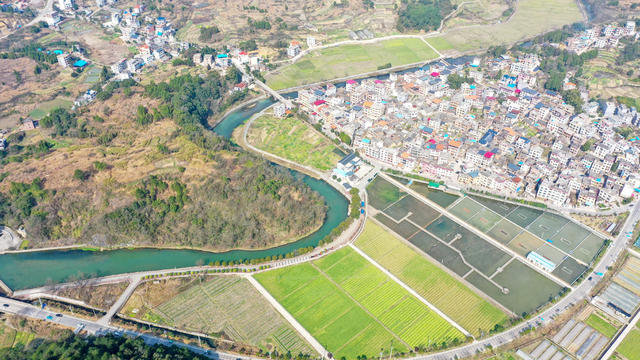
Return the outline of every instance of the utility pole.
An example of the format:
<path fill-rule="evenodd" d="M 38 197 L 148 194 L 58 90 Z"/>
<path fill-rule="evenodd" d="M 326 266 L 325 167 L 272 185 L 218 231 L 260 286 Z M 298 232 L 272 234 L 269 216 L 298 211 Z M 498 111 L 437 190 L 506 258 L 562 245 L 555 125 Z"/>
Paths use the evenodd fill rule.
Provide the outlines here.
<path fill-rule="evenodd" d="M 393 352 L 393 340 L 391 340 L 391 346 L 390 351 L 389 358 L 390 360 Z"/>

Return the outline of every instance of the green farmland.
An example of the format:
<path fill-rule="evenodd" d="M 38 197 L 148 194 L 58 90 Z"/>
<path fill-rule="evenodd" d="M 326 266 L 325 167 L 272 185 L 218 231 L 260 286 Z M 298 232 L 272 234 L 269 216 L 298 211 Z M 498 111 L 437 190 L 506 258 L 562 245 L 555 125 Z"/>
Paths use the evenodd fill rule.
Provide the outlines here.
<path fill-rule="evenodd" d="M 254 121 L 249 130 L 247 139 L 249 143 L 260 149 L 303 165 L 309 166 L 322 171 L 328 170 L 335 166 L 341 157 L 338 153 L 336 148 L 332 142 L 313 130 L 310 126 L 295 116 L 282 119 L 276 118 L 271 115 L 263 115 Z"/>
<path fill-rule="evenodd" d="M 476 294 L 466 286 L 403 243 L 374 222 L 368 221 L 364 231 L 356 241 L 356 246 L 366 253 L 405 283 L 472 334 L 478 335 L 482 332 L 486 333 L 496 325 L 504 323 L 507 319 L 506 314 Z"/>
<path fill-rule="evenodd" d="M 314 350 L 299 335 L 293 328 L 246 279 L 234 276 L 217 276 L 202 282 L 197 281 L 181 286 L 176 295 L 167 295 L 163 284 L 145 284 L 137 289 L 123 310 L 127 315 L 149 321 L 182 329 L 212 334 L 224 333 L 227 337 L 239 343 L 258 347 L 264 351 L 272 351 L 275 346 L 280 352 L 289 350 L 293 354 L 315 354 Z"/>
<path fill-rule="evenodd" d="M 344 356 L 350 359 L 363 354 L 372 357 L 379 355 L 381 349 L 388 354 L 392 341 L 394 353 L 407 353 L 411 348 L 443 343 L 454 344 L 464 340 L 463 334 L 396 283 L 349 247 L 345 248 L 316 261 L 256 274 L 255 278 L 336 358 Z"/>
<path fill-rule="evenodd" d="M 617 349 L 617 352 L 622 355 L 628 360 L 640 360 L 640 328 L 635 328 L 628 334 L 620 345 Z"/>
<path fill-rule="evenodd" d="M 305 84 L 368 72 L 377 70 L 381 66 L 389 63 L 393 66 L 416 63 L 437 58 L 437 54 L 423 40 L 416 38 L 386 40 L 370 44 L 344 45 L 312 51 L 293 64 L 287 65 L 266 77 L 268 85 L 277 90 Z"/>

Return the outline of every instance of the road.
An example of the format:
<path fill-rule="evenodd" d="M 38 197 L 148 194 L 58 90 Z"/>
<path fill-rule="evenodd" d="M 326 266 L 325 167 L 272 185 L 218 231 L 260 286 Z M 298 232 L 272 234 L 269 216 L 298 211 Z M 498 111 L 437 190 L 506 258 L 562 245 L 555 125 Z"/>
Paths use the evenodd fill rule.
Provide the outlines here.
<path fill-rule="evenodd" d="M 47 0 L 47 1 L 44 7 L 40 10 L 39 11 L 36 17 L 26 24 L 2 36 L 0 39 L 2 39 L 6 38 L 14 33 L 19 30 L 36 24 L 41 21 L 43 21 L 45 16 L 53 12 L 53 8 L 54 0 Z"/>
<path fill-rule="evenodd" d="M 94 321 L 78 318 L 73 316 L 65 315 L 59 317 L 53 312 L 16 300 L 5 298 L 0 298 L 0 311 L 33 319 L 51 322 L 56 324 L 74 329 L 81 325 L 83 330 L 91 334 L 102 335 L 110 333 L 119 336 L 124 335 L 143 339 L 147 344 L 152 345 L 159 344 L 167 346 L 176 346 L 183 347 L 212 359 L 231 360 L 256 360 L 256 358 L 249 357 L 242 355 L 221 352 L 205 349 L 194 345 L 186 344 L 151 335 L 123 329 L 108 325 L 104 325 Z M 5 303 L 9 307 L 4 307 Z"/>
<path fill-rule="evenodd" d="M 263 82 L 249 74 L 244 67 L 237 58 L 232 58 L 232 62 L 237 69 L 246 77 L 254 80 L 254 82 L 277 100 L 281 102 L 285 103 L 287 108 L 292 108 L 293 106 L 291 99 L 287 99 L 271 88 Z"/>

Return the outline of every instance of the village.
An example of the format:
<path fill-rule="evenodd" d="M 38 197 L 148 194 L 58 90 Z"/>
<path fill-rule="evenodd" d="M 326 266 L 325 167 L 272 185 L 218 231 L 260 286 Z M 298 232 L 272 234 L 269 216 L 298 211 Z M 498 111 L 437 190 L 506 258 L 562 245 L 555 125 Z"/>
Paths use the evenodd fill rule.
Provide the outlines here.
<path fill-rule="evenodd" d="M 638 136 L 627 140 L 615 129 L 640 126 L 639 110 L 610 101 L 591 101 L 587 88 L 578 89 L 584 104 L 580 110 L 565 102 L 558 92 L 543 89 L 538 82 L 540 60 L 535 53 L 513 58 L 506 54 L 498 57 L 466 58 L 433 63 L 413 71 L 392 74 L 386 79 L 349 80 L 337 86 L 333 84 L 299 91 L 297 101 L 308 114 L 311 123 L 321 124 L 324 133 L 337 138 L 340 133 L 350 137 L 351 148 L 371 163 L 407 173 L 414 173 L 459 188 L 469 188 L 510 197 L 529 199 L 554 205 L 605 209 L 626 205 L 640 188 L 639 161 L 640 144 Z M 584 31 L 591 34 L 593 41 L 581 41 L 578 47 L 576 38 L 571 38 L 564 44 L 570 51 L 581 52 L 592 47 L 616 46 L 616 39 L 623 35 L 636 37 L 635 23 L 629 22 L 624 27 L 609 26 Z M 576 84 L 564 78 L 563 89 L 576 89 Z M 275 113 L 284 116 L 284 105 L 276 106 Z"/>

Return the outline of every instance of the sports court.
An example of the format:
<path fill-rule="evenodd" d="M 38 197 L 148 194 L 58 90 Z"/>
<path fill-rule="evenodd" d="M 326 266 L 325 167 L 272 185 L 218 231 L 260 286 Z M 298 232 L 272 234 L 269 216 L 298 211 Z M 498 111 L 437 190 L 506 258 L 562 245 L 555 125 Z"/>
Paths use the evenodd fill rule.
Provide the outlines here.
<path fill-rule="evenodd" d="M 558 265 L 552 273 L 554 275 L 570 284 L 573 284 L 588 268 L 588 267 L 579 263 L 571 257 L 566 257 L 564 261 Z"/>
<path fill-rule="evenodd" d="M 496 270 L 507 262 L 512 256 L 503 251 L 480 237 L 472 233 L 470 233 L 461 237 L 452 243 L 452 245 L 461 252 L 464 258 L 468 263 L 487 276 L 491 276 Z"/>
<path fill-rule="evenodd" d="M 448 210 L 458 217 L 464 221 L 468 222 L 474 216 L 484 209 L 484 207 L 470 198 L 464 198 Z"/>
<path fill-rule="evenodd" d="M 505 219 L 502 219 L 489 231 L 486 233 L 491 237 L 501 243 L 505 245 L 507 244 L 519 234 L 523 231 L 523 229 Z"/>
<path fill-rule="evenodd" d="M 570 221 L 562 217 L 548 212 L 545 212 L 529 225 L 527 228 L 530 232 L 544 240 L 550 239 L 560 231 L 560 230 Z"/>
<path fill-rule="evenodd" d="M 505 217 L 510 220 L 514 223 L 524 228 L 525 228 L 540 216 L 543 212 L 543 211 L 527 207 L 519 206 Z"/>
<path fill-rule="evenodd" d="M 516 208 L 518 207 L 518 205 L 490 199 L 479 196 L 470 196 L 471 198 L 490 209 L 499 214 L 503 216 L 507 215 Z"/>
<path fill-rule="evenodd" d="M 594 234 L 591 234 L 583 240 L 571 254 L 575 258 L 588 264 L 592 262 L 600 250 L 604 245 L 604 239 Z"/>
<path fill-rule="evenodd" d="M 502 218 L 501 216 L 486 208 L 482 208 L 477 214 L 467 221 L 469 223 L 478 229 L 485 233 L 491 229 L 494 225 L 498 223 Z"/>
<path fill-rule="evenodd" d="M 590 235 L 590 231 L 587 230 L 576 224 L 572 222 L 568 222 L 558 233 L 554 235 L 551 239 L 554 245 L 559 248 L 568 253 L 571 253 L 586 237 Z"/>
<path fill-rule="evenodd" d="M 525 257 L 530 251 L 534 251 L 544 245 L 544 242 L 531 234 L 526 232 L 522 232 L 511 241 L 508 245 L 509 248 L 521 255 Z"/>

